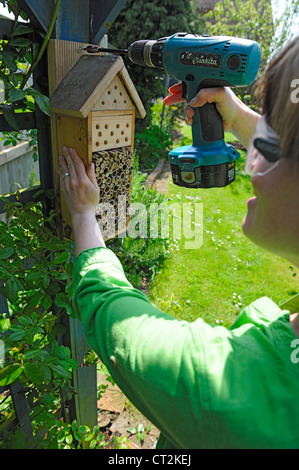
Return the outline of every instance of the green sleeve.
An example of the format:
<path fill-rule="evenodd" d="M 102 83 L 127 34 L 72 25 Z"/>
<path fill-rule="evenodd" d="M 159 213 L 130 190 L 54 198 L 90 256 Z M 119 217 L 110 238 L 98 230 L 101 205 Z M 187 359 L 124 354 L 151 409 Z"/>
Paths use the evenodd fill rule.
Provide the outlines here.
<path fill-rule="evenodd" d="M 262 298 L 246 307 L 230 330 L 220 326 L 211 327 L 200 318 L 191 323 L 176 319 L 160 311 L 139 291 L 128 282 L 118 258 L 107 247 L 85 251 L 77 258 L 74 268 L 74 308 L 81 320 L 87 341 L 106 365 L 115 381 L 132 403 L 155 425 L 159 428 L 166 439 L 159 444 L 165 448 L 169 440 L 178 449 L 239 448 L 298 448 L 299 432 L 290 423 L 299 422 L 299 411 L 297 401 L 290 398 L 298 396 L 299 370 L 298 365 L 290 360 L 290 346 L 296 337 L 289 322 L 289 312 L 281 311 L 270 299 Z"/>
<path fill-rule="evenodd" d="M 204 323 L 199 319 L 196 329 L 187 322 L 177 320 L 159 310 L 139 291 L 133 288 L 126 278 L 118 258 L 107 247 L 83 252 L 76 260 L 74 268 L 74 294 L 73 303 L 75 311 L 81 320 L 87 341 L 106 365 L 113 378 L 131 402 L 179 448 L 198 445 L 198 441 L 205 443 L 204 418 L 201 402 L 205 401 L 197 384 L 197 379 L 200 374 L 200 342 L 196 331 Z"/>

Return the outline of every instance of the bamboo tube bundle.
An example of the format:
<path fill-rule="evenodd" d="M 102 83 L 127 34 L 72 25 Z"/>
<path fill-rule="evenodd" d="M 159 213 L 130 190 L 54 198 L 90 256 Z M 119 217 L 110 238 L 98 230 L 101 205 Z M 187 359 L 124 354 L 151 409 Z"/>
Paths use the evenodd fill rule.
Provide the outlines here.
<path fill-rule="evenodd" d="M 103 234 L 104 240 L 108 240 L 125 231 L 126 231 L 129 221 L 128 209 L 131 204 L 131 188 L 133 165 L 133 152 L 131 147 L 122 147 L 115 149 L 98 151 L 92 153 L 92 160 L 95 166 L 95 170 L 97 181 L 100 191 L 99 204 L 96 210 L 96 217 Z"/>

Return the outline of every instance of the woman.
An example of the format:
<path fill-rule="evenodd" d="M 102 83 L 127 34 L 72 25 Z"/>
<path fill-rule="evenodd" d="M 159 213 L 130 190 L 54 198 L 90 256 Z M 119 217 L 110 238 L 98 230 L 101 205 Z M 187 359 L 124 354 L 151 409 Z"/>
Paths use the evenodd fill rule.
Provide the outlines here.
<path fill-rule="evenodd" d="M 245 309 L 229 330 L 223 327 L 208 325 L 200 318 L 191 323 L 177 320 L 154 307 L 142 293 L 132 287 L 126 278 L 119 260 L 105 245 L 95 218 L 95 209 L 99 195 L 94 170 L 91 164 L 86 170 L 75 150 L 64 148 L 60 161 L 62 189 L 72 217 L 76 250 L 76 259 L 74 269 L 74 308 L 82 322 L 87 340 L 106 365 L 115 381 L 135 406 L 162 431 L 157 448 L 299 448 L 299 410 L 297 399 L 299 392 L 299 364 L 291 360 L 292 346 L 299 337 L 299 315 L 282 310 L 268 298 L 259 299 Z M 250 110 L 228 89 L 203 89 L 190 104 L 194 107 L 214 101 L 223 119 L 225 130 L 231 130 L 248 150 L 246 170 L 251 175 L 254 197 L 249 199 L 247 212 L 242 225 L 245 235 L 256 244 L 299 265 L 299 167 L 299 139 L 297 129 L 299 106 L 291 101 L 291 81 L 299 77 L 299 38 L 295 38 L 271 63 L 260 86 L 263 103 L 263 117 Z M 172 95 L 165 100 L 168 105 L 182 100 L 180 84 L 169 89 Z M 186 109 L 188 123 L 192 122 L 193 109 L 189 105 Z"/>

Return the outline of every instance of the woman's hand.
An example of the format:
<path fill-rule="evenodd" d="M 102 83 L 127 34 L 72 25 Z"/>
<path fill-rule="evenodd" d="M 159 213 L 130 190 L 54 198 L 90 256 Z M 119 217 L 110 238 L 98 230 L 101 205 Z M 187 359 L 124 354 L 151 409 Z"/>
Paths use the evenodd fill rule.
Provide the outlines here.
<path fill-rule="evenodd" d="M 96 206 L 99 204 L 99 190 L 94 169 L 94 166 L 92 162 L 86 169 L 83 162 L 75 150 L 67 147 L 63 147 L 63 155 L 59 157 L 59 162 L 60 168 L 59 173 L 61 177 L 61 186 L 68 209 L 72 217 L 85 212 L 91 212 L 95 213 Z"/>
<path fill-rule="evenodd" d="M 237 98 L 230 88 L 207 88 L 199 91 L 197 95 L 193 98 L 185 109 L 186 118 L 186 122 L 188 125 L 192 125 L 192 120 L 194 113 L 193 107 L 201 107 L 208 103 L 215 103 L 218 110 L 223 120 L 224 131 L 232 131 L 237 111 Z M 169 88 L 171 95 L 165 98 L 164 101 L 166 105 L 171 105 L 177 103 L 187 101 L 182 97 L 183 87 L 181 82 Z"/>
<path fill-rule="evenodd" d="M 215 103 L 218 111 L 223 119 L 223 127 L 225 132 L 233 132 L 236 137 L 241 141 L 245 148 L 248 148 L 250 140 L 255 128 L 257 120 L 260 116 L 245 105 L 233 92 L 228 86 L 224 88 L 208 88 L 200 90 L 196 96 L 190 101 L 189 105 L 185 108 L 186 122 L 188 125 L 192 125 L 192 120 L 194 113 L 194 108 L 203 106 L 207 103 Z M 171 105 L 187 101 L 182 97 L 183 87 L 182 83 L 179 83 L 169 88 L 171 95 L 165 98 L 164 101 L 166 105 Z"/>

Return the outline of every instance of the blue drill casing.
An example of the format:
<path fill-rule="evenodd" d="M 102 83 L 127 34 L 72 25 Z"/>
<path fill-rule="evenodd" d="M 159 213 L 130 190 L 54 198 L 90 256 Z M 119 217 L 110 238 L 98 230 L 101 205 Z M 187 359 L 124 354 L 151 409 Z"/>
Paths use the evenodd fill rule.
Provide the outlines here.
<path fill-rule="evenodd" d="M 172 36 L 158 40 L 155 46 L 155 57 L 157 61 L 169 75 L 173 76 L 184 84 L 187 92 L 186 97 L 189 102 L 202 88 L 221 87 L 243 87 L 251 85 L 256 77 L 259 69 L 261 58 L 261 51 L 258 43 L 250 40 L 226 36 L 207 37 L 185 33 L 177 33 Z M 233 182 L 235 178 L 235 163 L 240 154 L 232 146 L 226 144 L 224 140 L 223 121 L 214 103 L 208 103 L 200 108 L 194 108 L 192 131 L 193 144 L 172 150 L 169 155 L 173 178 L 173 182 L 178 185 L 193 188 L 223 187 Z"/>

